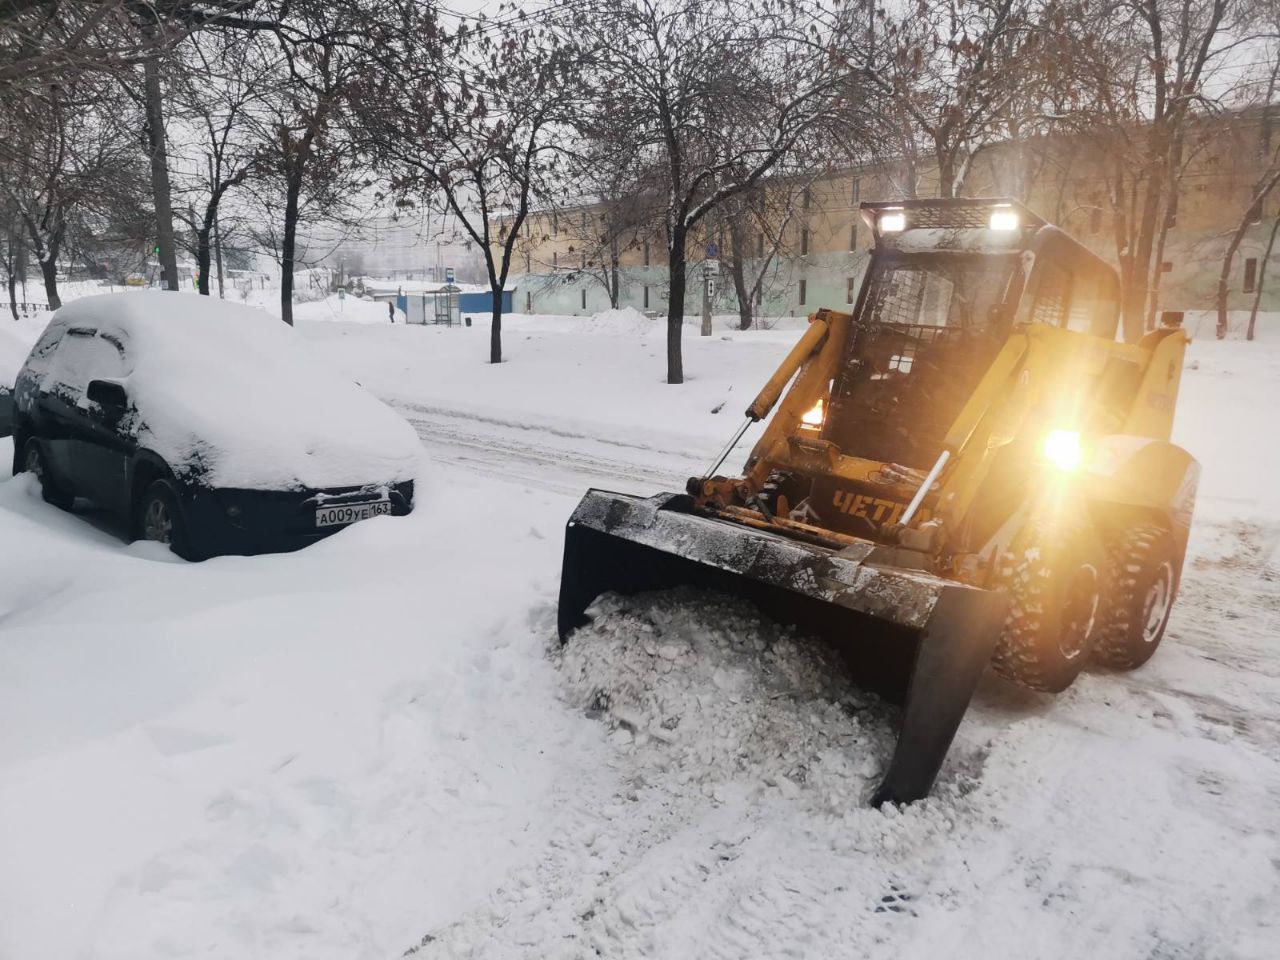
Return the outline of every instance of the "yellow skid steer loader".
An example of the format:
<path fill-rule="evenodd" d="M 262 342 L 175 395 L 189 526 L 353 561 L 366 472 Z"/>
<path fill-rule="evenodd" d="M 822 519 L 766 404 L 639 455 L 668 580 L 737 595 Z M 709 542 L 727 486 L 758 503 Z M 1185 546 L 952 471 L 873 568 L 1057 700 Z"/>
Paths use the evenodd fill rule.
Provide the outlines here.
<path fill-rule="evenodd" d="M 750 407 L 728 453 L 750 424 L 772 417 L 738 477 L 717 474 L 726 456 L 684 491 L 643 498 L 591 489 L 568 521 L 559 605 L 560 637 L 586 622 L 586 610 L 597 596 L 694 585 L 741 595 L 769 615 L 839 642 L 859 680 L 903 708 L 899 742 L 872 802 L 911 802 L 928 794 L 985 666 L 1024 686 L 1053 693 L 1068 687 L 1089 659 L 1117 668 L 1135 668 L 1152 655 L 1163 634 L 1179 581 L 1199 476 L 1198 462 L 1169 440 L 1187 337 L 1177 326 L 1152 331 L 1136 344 L 1118 343 L 1119 291 L 1116 271 L 1077 242 L 1014 201 L 954 199 L 861 204 L 876 241 L 852 314 L 821 310 Z"/>

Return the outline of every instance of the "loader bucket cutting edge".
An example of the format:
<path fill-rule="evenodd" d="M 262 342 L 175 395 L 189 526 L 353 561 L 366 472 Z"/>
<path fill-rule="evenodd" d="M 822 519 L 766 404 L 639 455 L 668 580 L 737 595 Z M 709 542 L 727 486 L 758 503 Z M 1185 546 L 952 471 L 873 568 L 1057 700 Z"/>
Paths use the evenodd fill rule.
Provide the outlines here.
<path fill-rule="evenodd" d="M 600 595 L 610 591 L 627 594 L 688 585 L 744 597 L 768 616 L 832 640 L 844 652 L 857 681 L 901 707 L 901 729 L 888 769 L 872 798 L 872 804 L 912 802 L 927 796 L 980 678 L 992 654 L 1008 607 L 1004 595 L 937 578 L 924 572 L 866 562 L 872 544 L 836 552 L 735 523 L 694 514 L 688 496 L 665 493 L 648 499 L 591 489 L 580 503 L 567 525 L 558 615 L 560 640 L 588 621 L 584 611 Z"/>

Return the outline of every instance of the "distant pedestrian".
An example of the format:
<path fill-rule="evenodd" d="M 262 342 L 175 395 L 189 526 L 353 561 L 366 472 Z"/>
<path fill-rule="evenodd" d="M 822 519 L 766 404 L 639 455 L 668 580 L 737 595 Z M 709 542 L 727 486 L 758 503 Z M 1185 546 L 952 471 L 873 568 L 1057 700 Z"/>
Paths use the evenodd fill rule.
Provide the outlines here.
<path fill-rule="evenodd" d="M 388 301 L 388 309 L 390 322 L 394 325 L 395 319 L 395 307 L 393 302 Z"/>

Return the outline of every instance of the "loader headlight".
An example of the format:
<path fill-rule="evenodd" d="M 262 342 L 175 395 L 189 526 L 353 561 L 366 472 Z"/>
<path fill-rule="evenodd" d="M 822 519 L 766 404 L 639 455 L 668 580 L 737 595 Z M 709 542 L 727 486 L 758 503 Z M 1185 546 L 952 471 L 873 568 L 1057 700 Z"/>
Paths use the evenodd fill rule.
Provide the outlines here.
<path fill-rule="evenodd" d="M 804 413 L 801 418 L 801 425 L 812 428 L 820 428 L 824 421 L 825 414 L 824 401 L 819 398 L 814 406 Z"/>
<path fill-rule="evenodd" d="M 998 207 L 990 214 L 989 223 L 990 229 L 994 231 L 1013 231 L 1018 229 L 1020 224 L 1019 216 L 1016 210 L 1006 207 Z"/>
<path fill-rule="evenodd" d="M 1064 471 L 1073 471 L 1079 468 L 1083 460 L 1083 453 L 1079 431 L 1057 429 L 1049 432 L 1043 441 L 1042 452 L 1047 462 Z"/>
<path fill-rule="evenodd" d="M 905 230 L 906 221 L 905 212 L 899 211 L 881 213 L 877 221 L 877 225 L 881 233 L 901 232 Z"/>

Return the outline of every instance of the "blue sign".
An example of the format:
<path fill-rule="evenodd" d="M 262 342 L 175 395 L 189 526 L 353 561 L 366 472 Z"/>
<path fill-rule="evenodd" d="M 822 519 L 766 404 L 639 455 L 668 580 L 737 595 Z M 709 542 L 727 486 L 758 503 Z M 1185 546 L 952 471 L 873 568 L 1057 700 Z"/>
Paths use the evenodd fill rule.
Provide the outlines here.
<path fill-rule="evenodd" d="M 719 255 L 719 251 L 716 243 L 710 242 L 707 247 L 707 258 L 712 259 L 717 259 Z"/>
<path fill-rule="evenodd" d="M 455 269 L 452 267 L 445 267 L 445 282 L 452 284 L 455 280 Z"/>

